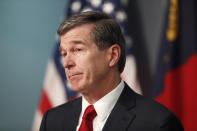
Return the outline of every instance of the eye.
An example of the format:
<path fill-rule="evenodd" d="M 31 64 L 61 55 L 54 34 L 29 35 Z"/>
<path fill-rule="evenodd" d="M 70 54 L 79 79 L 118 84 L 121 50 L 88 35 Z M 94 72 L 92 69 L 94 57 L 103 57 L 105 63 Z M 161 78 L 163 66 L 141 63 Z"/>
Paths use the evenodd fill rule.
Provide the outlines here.
<path fill-rule="evenodd" d="M 63 52 L 62 50 L 61 54 L 64 58 L 67 54 L 67 52 Z"/>
<path fill-rule="evenodd" d="M 83 49 L 79 48 L 75 48 L 75 50 L 73 51 L 78 52 L 82 50 Z"/>

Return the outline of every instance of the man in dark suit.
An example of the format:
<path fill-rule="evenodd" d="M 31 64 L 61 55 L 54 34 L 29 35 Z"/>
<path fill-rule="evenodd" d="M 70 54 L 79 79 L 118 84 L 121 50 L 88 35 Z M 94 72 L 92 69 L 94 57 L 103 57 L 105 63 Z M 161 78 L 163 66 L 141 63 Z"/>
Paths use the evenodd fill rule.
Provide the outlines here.
<path fill-rule="evenodd" d="M 63 21 L 58 30 L 58 34 L 60 37 L 60 51 L 64 59 L 63 67 L 64 66 L 67 78 L 71 85 L 73 90 L 82 94 L 82 97 L 69 102 L 47 111 L 44 116 L 41 124 L 40 131 L 116 131 L 182 131 L 184 130 L 178 119 L 166 108 L 160 104 L 150 99 L 137 94 L 119 77 L 124 68 L 126 59 L 125 52 L 125 41 L 120 28 L 119 24 L 107 15 L 101 12 L 90 11 L 72 16 L 68 19 Z"/>

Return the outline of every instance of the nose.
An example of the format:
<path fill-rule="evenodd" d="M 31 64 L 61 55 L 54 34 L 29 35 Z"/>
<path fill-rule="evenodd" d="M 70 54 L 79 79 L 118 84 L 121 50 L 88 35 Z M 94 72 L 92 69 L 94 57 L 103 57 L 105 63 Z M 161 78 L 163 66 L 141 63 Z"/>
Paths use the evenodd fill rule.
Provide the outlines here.
<path fill-rule="evenodd" d="M 66 54 L 68 55 L 64 56 L 63 60 L 63 64 L 64 68 L 69 69 L 75 66 L 74 58 L 69 54 Z"/>

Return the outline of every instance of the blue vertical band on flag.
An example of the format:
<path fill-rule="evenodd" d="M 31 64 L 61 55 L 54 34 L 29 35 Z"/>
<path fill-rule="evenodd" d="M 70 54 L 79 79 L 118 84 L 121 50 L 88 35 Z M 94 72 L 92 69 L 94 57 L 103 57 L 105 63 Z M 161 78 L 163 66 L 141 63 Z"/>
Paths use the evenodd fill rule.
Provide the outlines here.
<path fill-rule="evenodd" d="M 181 121 L 186 131 L 196 131 L 197 129 L 196 120 L 197 122 L 197 107 L 196 103 L 197 85 L 196 76 L 197 78 L 197 36 L 196 38 L 197 32 L 197 4 L 196 0 L 168 0 L 165 25 L 163 32 L 159 59 L 158 60 L 158 67 L 156 76 L 155 80 L 155 84 L 153 88 L 153 96 L 155 100 L 164 105 L 176 115 Z"/>
<path fill-rule="evenodd" d="M 164 89 L 164 82 L 165 78 L 164 78 L 167 71 L 174 69 L 185 63 L 188 59 L 191 56 L 197 52 L 197 47 L 195 41 L 196 41 L 196 37 L 195 35 L 197 34 L 196 29 L 196 16 L 195 9 L 196 11 L 195 4 L 195 0 L 190 0 L 186 1 L 182 0 L 175 0 L 178 1 L 173 3 L 171 0 L 167 0 L 167 7 L 166 14 L 165 18 L 166 20 L 163 31 L 161 45 L 159 53 L 160 53 L 158 58 L 157 72 L 154 85 L 153 92 L 152 96 L 155 97 L 159 95 Z M 173 36 L 176 37 L 174 40 L 170 40 Z M 174 18 L 170 20 L 170 16 L 172 18 Z M 173 19 L 177 19 L 173 21 L 174 20 Z M 173 29 L 174 31 L 171 30 Z"/>

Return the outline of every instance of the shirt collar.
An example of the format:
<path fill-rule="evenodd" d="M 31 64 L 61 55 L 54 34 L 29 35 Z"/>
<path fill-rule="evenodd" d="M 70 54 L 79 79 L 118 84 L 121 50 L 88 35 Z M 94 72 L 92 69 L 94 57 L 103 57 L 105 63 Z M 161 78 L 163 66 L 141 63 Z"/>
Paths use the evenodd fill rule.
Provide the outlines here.
<path fill-rule="evenodd" d="M 110 92 L 100 99 L 95 103 L 93 104 L 95 109 L 97 113 L 98 119 L 103 120 L 107 117 L 108 117 L 116 103 L 124 87 L 124 83 L 122 79 L 121 81 L 117 87 L 115 88 Z M 82 114 L 83 114 L 85 110 L 90 104 L 86 101 L 84 97 L 82 97 Z"/>

